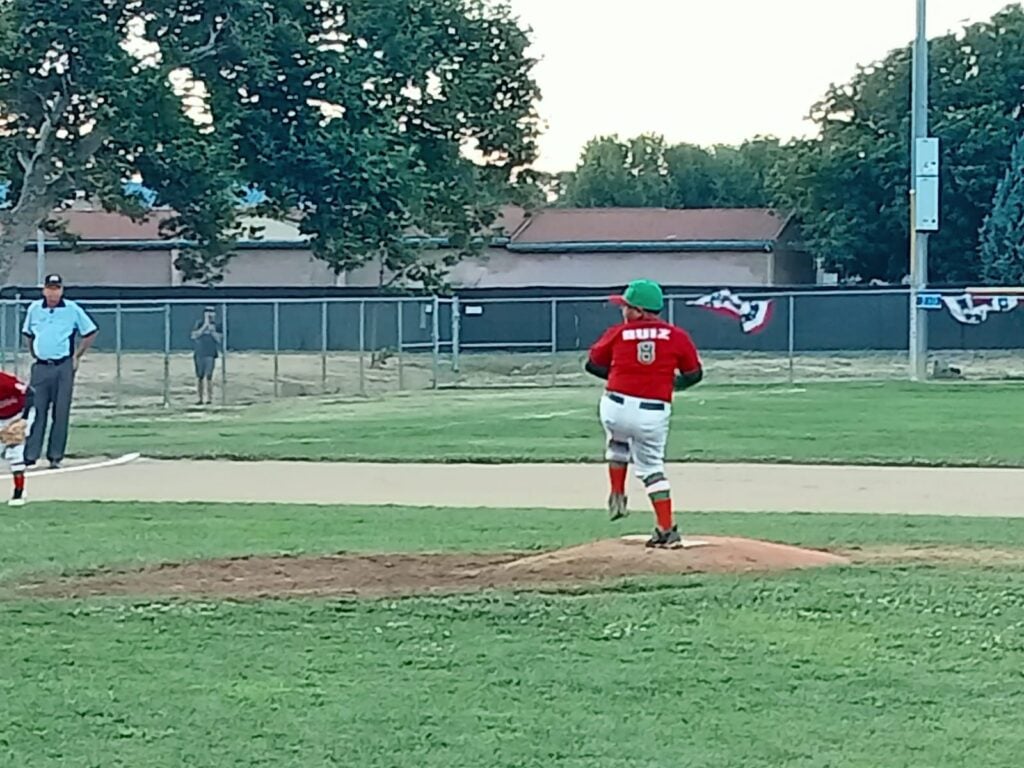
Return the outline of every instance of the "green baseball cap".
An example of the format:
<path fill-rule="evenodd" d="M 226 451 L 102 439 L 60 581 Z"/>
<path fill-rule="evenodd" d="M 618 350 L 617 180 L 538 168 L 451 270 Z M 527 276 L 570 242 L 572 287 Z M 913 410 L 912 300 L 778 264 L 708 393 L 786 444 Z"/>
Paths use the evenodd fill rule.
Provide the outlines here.
<path fill-rule="evenodd" d="M 661 286 L 656 282 L 650 280 L 643 279 L 632 281 L 622 295 L 610 297 L 611 302 L 619 306 L 628 306 L 651 312 L 660 312 L 664 306 L 664 298 Z"/>

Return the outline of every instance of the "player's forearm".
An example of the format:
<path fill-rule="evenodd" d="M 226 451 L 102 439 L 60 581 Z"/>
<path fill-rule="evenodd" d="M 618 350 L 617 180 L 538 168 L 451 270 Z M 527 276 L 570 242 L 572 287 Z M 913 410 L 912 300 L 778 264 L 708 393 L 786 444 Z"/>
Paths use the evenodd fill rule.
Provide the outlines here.
<path fill-rule="evenodd" d="M 83 337 L 75 353 L 76 358 L 80 359 L 93 344 L 96 337 L 96 332 Z"/>
<path fill-rule="evenodd" d="M 597 364 L 593 360 L 588 359 L 585 365 L 586 372 L 598 378 L 605 380 L 609 379 L 610 367 Z"/>
<path fill-rule="evenodd" d="M 675 378 L 675 391 L 683 391 L 695 386 L 701 382 L 703 378 L 703 371 L 701 367 L 694 371 L 687 373 L 679 373 Z"/>
<path fill-rule="evenodd" d="M 30 385 L 25 392 L 25 400 L 23 410 L 21 415 L 24 420 L 28 418 L 34 406 L 35 391 Z"/>

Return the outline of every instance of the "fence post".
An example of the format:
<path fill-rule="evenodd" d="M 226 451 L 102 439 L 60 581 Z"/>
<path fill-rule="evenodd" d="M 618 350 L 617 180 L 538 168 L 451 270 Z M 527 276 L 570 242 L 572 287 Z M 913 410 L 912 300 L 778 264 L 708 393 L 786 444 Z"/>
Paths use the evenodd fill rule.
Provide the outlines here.
<path fill-rule="evenodd" d="M 439 299 L 436 295 L 433 297 L 432 318 L 432 345 L 433 389 L 438 389 L 439 383 L 439 366 L 440 344 Z"/>
<path fill-rule="evenodd" d="M 453 373 L 459 373 L 460 335 L 460 299 L 456 294 L 451 300 L 451 326 L 452 344 L 451 365 Z"/>
<path fill-rule="evenodd" d="M 788 298 L 788 344 L 789 382 L 791 385 L 795 383 L 794 358 L 795 342 L 795 296 L 791 293 Z"/>
<path fill-rule="evenodd" d="M 228 401 L 227 394 L 227 386 L 228 346 L 228 306 L 225 302 L 222 306 L 222 340 L 221 344 L 222 348 L 221 377 L 221 394 L 222 406 L 226 406 Z"/>
<path fill-rule="evenodd" d="M 0 368 L 6 370 L 7 358 L 7 352 L 8 332 L 7 325 L 8 303 L 5 298 L 2 303 L 2 314 L 0 314 L 0 339 L 3 339 L 0 343 Z"/>
<path fill-rule="evenodd" d="M 278 302 L 274 300 L 273 305 L 273 395 L 275 398 L 279 397 L 280 386 L 279 377 L 280 315 L 279 311 L 280 307 Z"/>
<path fill-rule="evenodd" d="M 20 371 L 20 354 L 23 335 L 21 331 L 22 324 L 21 315 L 21 292 L 15 294 L 14 320 L 15 322 L 15 340 L 13 346 L 13 355 L 14 359 L 13 368 L 13 375 L 18 378 Z"/>
<path fill-rule="evenodd" d="M 403 309 L 404 303 L 400 298 L 397 303 L 397 343 L 398 387 L 399 391 L 404 391 L 403 353 L 404 340 L 403 321 Z"/>
<path fill-rule="evenodd" d="M 328 304 L 326 298 L 321 305 L 321 390 L 326 393 L 327 385 L 327 379 L 328 365 L 327 361 L 328 345 Z"/>
<path fill-rule="evenodd" d="M 164 304 L 164 354 L 163 377 L 163 407 L 167 409 L 170 405 L 170 363 L 171 341 L 171 304 Z"/>
<path fill-rule="evenodd" d="M 122 331 L 123 315 L 121 302 L 115 303 L 115 389 L 116 405 L 119 409 L 122 405 Z"/>
<path fill-rule="evenodd" d="M 359 324 L 359 393 L 365 396 L 365 362 L 364 358 L 365 346 L 365 319 L 366 301 L 360 301 Z"/>
<path fill-rule="evenodd" d="M 556 354 L 558 350 L 557 337 L 557 298 L 552 298 L 550 301 L 550 350 L 552 354 Z"/>
<path fill-rule="evenodd" d="M 675 303 L 674 298 L 670 297 L 667 300 L 667 320 L 669 324 L 674 325 L 675 323 L 675 317 L 674 307 Z"/>
<path fill-rule="evenodd" d="M 551 365 L 552 375 L 552 387 L 557 386 L 558 370 L 557 358 L 556 357 L 558 350 L 557 325 L 558 303 L 557 297 L 550 300 L 550 350 L 552 357 Z"/>

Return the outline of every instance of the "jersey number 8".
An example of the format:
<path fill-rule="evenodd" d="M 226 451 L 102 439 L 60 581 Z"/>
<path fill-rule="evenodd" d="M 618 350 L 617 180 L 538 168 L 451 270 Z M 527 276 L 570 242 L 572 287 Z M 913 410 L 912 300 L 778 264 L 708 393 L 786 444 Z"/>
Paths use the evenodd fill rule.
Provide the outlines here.
<path fill-rule="evenodd" d="M 656 358 L 656 343 L 653 341 L 642 341 L 637 344 L 637 358 L 639 363 L 646 365 L 650 365 L 654 363 Z"/>

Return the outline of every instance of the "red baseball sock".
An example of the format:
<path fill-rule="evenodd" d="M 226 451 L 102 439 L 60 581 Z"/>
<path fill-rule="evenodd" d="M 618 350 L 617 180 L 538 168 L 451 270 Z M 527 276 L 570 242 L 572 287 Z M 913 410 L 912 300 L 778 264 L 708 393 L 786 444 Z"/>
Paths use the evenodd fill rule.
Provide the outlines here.
<path fill-rule="evenodd" d="M 15 490 L 19 491 L 23 491 L 25 486 L 25 476 L 23 472 L 16 472 L 13 476 L 13 481 Z"/>
<path fill-rule="evenodd" d="M 625 488 L 628 470 L 627 466 L 613 463 L 608 468 L 611 492 L 614 494 L 625 494 Z"/>
<path fill-rule="evenodd" d="M 673 508 L 671 496 L 671 486 L 664 474 L 659 472 L 644 478 L 644 482 L 655 513 L 657 527 L 665 532 L 673 528 Z"/>
<path fill-rule="evenodd" d="M 652 503 L 654 507 L 657 527 L 664 531 L 670 530 L 674 526 L 672 500 L 670 496 L 666 496 L 663 498 L 652 498 Z"/>

